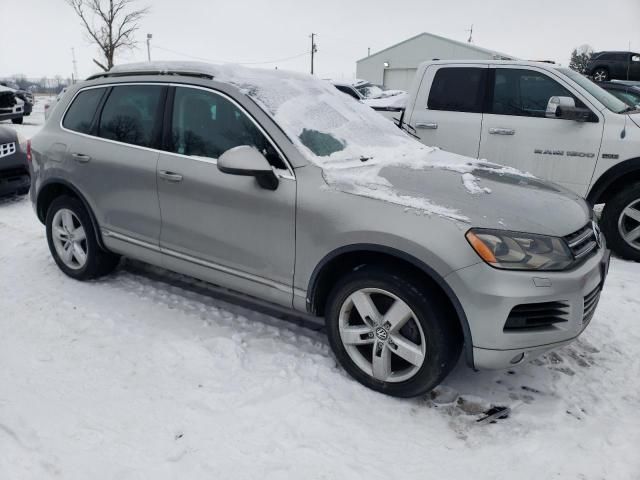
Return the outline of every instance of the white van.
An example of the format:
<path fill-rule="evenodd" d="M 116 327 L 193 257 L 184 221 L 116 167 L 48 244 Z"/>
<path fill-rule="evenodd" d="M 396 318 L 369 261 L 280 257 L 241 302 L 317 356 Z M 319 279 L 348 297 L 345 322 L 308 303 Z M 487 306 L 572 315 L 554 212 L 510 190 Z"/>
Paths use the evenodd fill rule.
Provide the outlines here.
<path fill-rule="evenodd" d="M 401 127 L 417 136 L 423 143 L 457 153 L 515 167 L 564 186 L 583 196 L 593 204 L 605 203 L 601 224 L 610 247 L 621 256 L 640 262 L 640 112 L 628 106 L 577 72 L 550 64 L 521 61 L 433 61 L 423 63 L 419 68 L 401 120 Z"/>

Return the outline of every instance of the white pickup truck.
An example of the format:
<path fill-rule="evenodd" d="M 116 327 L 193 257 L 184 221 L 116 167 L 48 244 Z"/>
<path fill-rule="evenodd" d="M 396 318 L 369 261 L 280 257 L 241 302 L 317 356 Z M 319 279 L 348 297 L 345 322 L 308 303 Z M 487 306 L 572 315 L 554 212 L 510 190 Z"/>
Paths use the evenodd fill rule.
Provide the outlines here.
<path fill-rule="evenodd" d="M 545 63 L 479 60 L 475 61 L 440 61 L 424 62 L 419 68 L 401 120 L 401 127 L 418 137 L 423 143 L 456 153 L 515 167 L 564 186 L 584 197 L 592 204 L 605 204 L 600 222 L 611 249 L 624 258 L 640 261 L 640 112 L 628 106 L 583 76 L 569 69 Z"/>

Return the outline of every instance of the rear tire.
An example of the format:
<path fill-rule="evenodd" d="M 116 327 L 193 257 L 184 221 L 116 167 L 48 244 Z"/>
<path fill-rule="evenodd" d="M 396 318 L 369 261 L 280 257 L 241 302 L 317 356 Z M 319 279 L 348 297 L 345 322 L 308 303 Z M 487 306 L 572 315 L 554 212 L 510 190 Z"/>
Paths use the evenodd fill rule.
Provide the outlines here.
<path fill-rule="evenodd" d="M 593 77 L 596 82 L 601 82 L 608 81 L 609 79 L 609 73 L 607 69 L 601 67 L 594 70 Z"/>
<path fill-rule="evenodd" d="M 374 390 L 396 397 L 414 397 L 430 391 L 446 377 L 456 364 L 462 348 L 462 338 L 457 322 L 446 315 L 443 299 L 436 293 L 425 290 L 424 284 L 391 270 L 380 267 L 370 266 L 351 272 L 338 281 L 328 299 L 325 317 L 329 342 L 337 359 L 350 375 L 364 385 Z"/>
<path fill-rule="evenodd" d="M 119 257 L 109 252 L 102 250 L 98 244 L 95 231 L 89 214 L 80 200 L 69 196 L 60 196 L 52 202 L 47 212 L 46 221 L 46 231 L 49 248 L 56 263 L 63 272 L 70 277 L 79 280 L 86 280 L 96 278 L 112 272 L 119 262 Z"/>
<path fill-rule="evenodd" d="M 609 199 L 604 208 L 601 221 L 601 226 L 607 240 L 609 248 L 619 256 L 626 259 L 640 262 L 640 182 L 625 187 L 618 193 Z"/>

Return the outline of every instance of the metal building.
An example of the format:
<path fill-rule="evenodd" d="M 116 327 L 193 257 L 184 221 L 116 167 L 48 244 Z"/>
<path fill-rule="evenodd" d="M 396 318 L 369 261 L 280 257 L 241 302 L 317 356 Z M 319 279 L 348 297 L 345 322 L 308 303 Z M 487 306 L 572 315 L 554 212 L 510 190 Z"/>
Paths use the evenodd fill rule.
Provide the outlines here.
<path fill-rule="evenodd" d="M 473 44 L 461 42 L 436 35 L 424 32 L 357 61 L 356 75 L 358 79 L 363 79 L 375 84 L 394 89 L 408 90 L 415 75 L 418 65 L 424 61 L 436 59 L 446 60 L 457 59 L 462 60 L 485 59 L 512 60 L 513 56 L 479 47 Z"/>

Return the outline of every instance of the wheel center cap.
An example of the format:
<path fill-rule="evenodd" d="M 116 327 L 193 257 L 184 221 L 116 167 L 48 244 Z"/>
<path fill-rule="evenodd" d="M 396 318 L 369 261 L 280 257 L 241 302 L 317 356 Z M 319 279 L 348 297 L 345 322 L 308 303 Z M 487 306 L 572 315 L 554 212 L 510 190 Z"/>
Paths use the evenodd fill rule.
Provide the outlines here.
<path fill-rule="evenodd" d="M 382 327 L 378 327 L 375 329 L 375 333 L 377 337 L 380 341 L 386 341 L 388 338 L 388 334 L 387 330 Z"/>

